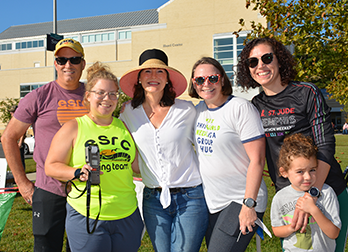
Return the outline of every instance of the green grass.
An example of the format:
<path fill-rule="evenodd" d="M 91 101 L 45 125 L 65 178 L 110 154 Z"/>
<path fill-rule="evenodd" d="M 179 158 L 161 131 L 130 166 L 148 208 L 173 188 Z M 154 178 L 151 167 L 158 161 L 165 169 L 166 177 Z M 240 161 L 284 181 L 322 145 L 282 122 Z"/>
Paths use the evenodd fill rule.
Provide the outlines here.
<path fill-rule="evenodd" d="M 33 251 L 33 237 L 31 227 L 31 207 L 23 201 L 20 195 L 17 195 L 14 202 L 10 215 L 6 224 L 0 244 L 0 252 Z M 336 154 L 335 156 L 340 163 L 343 171 L 348 164 L 348 135 L 336 135 Z M 280 251 L 280 242 L 278 237 L 269 238 L 265 233 L 265 239 L 261 243 L 262 252 L 269 252 Z M 268 177 L 264 177 L 268 190 L 269 198 L 268 203 L 268 207 L 265 213 L 264 222 L 271 231 L 270 218 L 270 208 L 271 200 L 275 194 L 275 190 L 270 179 Z M 142 244 L 139 251 L 144 252 L 150 252 L 154 251 L 151 244 L 149 237 L 146 233 L 142 241 Z M 26 159 L 27 172 L 31 172 L 35 171 L 35 162 L 31 159 Z M 251 252 L 256 252 L 256 242 L 253 238 L 246 251 Z M 207 250 L 205 245 L 205 241 L 203 241 L 200 252 L 206 252 Z M 346 247 L 346 252 L 348 252 L 348 248 Z"/>

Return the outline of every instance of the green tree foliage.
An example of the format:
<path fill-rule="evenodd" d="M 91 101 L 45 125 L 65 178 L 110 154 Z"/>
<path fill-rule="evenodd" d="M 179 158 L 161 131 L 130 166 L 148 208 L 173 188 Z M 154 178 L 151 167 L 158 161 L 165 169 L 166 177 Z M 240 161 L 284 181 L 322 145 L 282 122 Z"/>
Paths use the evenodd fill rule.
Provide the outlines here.
<path fill-rule="evenodd" d="M 348 14 L 348 0 L 246 0 L 246 8 L 251 8 L 255 11 L 257 11 L 266 18 L 268 27 L 265 27 L 260 23 L 253 21 L 250 23 L 252 32 L 247 39 L 265 36 L 273 37 L 280 41 L 286 45 L 291 45 L 294 50 L 294 55 L 298 62 L 298 74 L 297 79 L 314 83 L 321 88 L 327 88 L 327 91 L 332 94 L 332 97 L 342 104 L 348 105 Z M 240 19 L 241 26 L 246 30 L 250 30 L 245 23 L 244 19 Z"/>
<path fill-rule="evenodd" d="M 11 115 L 9 111 L 10 108 L 15 105 L 18 105 L 20 99 L 18 98 L 7 98 L 1 101 L 0 102 L 0 119 L 3 124 L 7 124 L 10 120 L 11 119 Z"/>
<path fill-rule="evenodd" d="M 127 100 L 131 100 L 131 98 L 125 94 L 120 90 L 119 91 L 120 95 L 119 96 L 118 102 L 115 110 L 113 114 L 114 116 L 118 118 L 120 114 L 120 112 L 122 108 L 123 103 L 129 101 Z"/>

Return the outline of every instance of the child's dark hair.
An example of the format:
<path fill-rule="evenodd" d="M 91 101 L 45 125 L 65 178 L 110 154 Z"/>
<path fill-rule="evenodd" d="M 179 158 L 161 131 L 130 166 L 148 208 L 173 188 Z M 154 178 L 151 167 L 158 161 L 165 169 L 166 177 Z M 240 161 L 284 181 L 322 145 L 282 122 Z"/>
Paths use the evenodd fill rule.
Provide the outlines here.
<path fill-rule="evenodd" d="M 282 146 L 281 147 L 279 154 L 278 167 L 283 167 L 284 171 L 288 171 L 290 166 L 293 159 L 299 157 L 303 157 L 307 159 L 311 159 L 309 158 L 314 157 L 316 158 L 318 150 L 318 148 L 313 144 L 313 140 L 308 135 L 307 137 L 300 133 L 295 133 L 297 134 L 290 135 L 286 137 L 285 138 Z"/>

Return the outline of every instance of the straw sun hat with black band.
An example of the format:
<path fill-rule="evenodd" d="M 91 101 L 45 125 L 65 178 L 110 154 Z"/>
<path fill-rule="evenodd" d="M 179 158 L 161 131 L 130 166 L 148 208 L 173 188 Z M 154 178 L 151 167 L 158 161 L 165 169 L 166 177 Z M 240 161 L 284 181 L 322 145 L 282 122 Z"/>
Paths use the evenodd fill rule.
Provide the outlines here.
<path fill-rule="evenodd" d="M 128 96 L 133 98 L 134 91 L 134 87 L 138 82 L 138 75 L 141 70 L 146 69 L 153 68 L 157 68 L 166 69 L 169 74 L 169 78 L 172 83 L 175 92 L 177 97 L 181 95 L 187 88 L 187 82 L 185 77 L 177 70 L 173 68 L 168 66 L 168 58 L 166 54 L 162 51 L 158 49 L 148 49 L 141 54 L 139 58 L 139 67 L 138 67 L 127 72 L 121 77 L 120 82 L 120 86 L 123 92 Z"/>

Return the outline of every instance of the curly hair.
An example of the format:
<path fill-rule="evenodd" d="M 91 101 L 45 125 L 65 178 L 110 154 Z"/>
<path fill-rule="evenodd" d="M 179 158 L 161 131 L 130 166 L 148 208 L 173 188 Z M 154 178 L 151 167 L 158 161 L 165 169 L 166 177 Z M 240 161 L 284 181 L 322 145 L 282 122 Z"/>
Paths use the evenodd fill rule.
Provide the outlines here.
<path fill-rule="evenodd" d="M 87 82 L 85 85 L 86 92 L 85 93 L 83 101 L 84 105 L 89 109 L 90 105 L 87 99 L 87 98 L 90 93 L 90 92 L 97 82 L 97 81 L 101 79 L 110 80 L 114 82 L 115 84 L 116 89 L 118 92 L 118 83 L 117 78 L 111 71 L 109 67 L 105 65 L 98 61 L 91 66 L 87 69 Z"/>
<path fill-rule="evenodd" d="M 165 68 L 164 70 L 166 71 L 167 75 L 167 83 L 164 88 L 163 95 L 159 103 L 161 107 L 172 106 L 175 102 L 176 93 L 175 92 L 173 88 L 173 85 L 170 79 L 169 73 Z M 133 98 L 131 102 L 133 109 L 137 108 L 140 105 L 145 101 L 145 92 L 142 86 L 139 82 L 140 73 L 144 70 L 139 71 L 138 76 L 138 80 L 136 85 L 134 85 L 134 89 Z"/>
<path fill-rule="evenodd" d="M 214 66 L 220 73 L 224 81 L 222 84 L 222 94 L 226 96 L 227 95 L 231 95 L 232 93 L 232 88 L 231 83 L 225 71 L 219 62 L 213 58 L 209 57 L 203 57 L 197 61 L 194 65 L 192 69 L 191 76 L 189 84 L 188 92 L 191 97 L 196 98 L 200 98 L 195 89 L 194 88 L 192 78 L 193 80 L 194 74 L 194 73 L 197 67 L 202 64 L 209 64 Z"/>
<path fill-rule="evenodd" d="M 295 70 L 296 62 L 294 58 L 288 49 L 284 45 L 273 38 L 266 37 L 264 38 L 258 38 L 253 40 L 246 45 L 239 56 L 240 58 L 237 67 L 237 83 L 245 89 L 260 87 L 260 84 L 254 80 L 250 74 L 250 70 L 246 63 L 246 61 L 249 57 L 251 50 L 256 46 L 262 44 L 266 44 L 272 47 L 274 56 L 277 58 L 279 66 L 279 72 L 281 79 L 281 84 L 286 85 L 292 80 L 296 77 L 297 71 Z"/>
<path fill-rule="evenodd" d="M 308 159 L 312 157 L 316 158 L 318 150 L 317 146 L 314 145 L 313 142 L 312 138 L 309 136 L 304 136 L 304 135 L 300 133 L 295 133 L 297 134 L 290 135 L 286 137 L 285 137 L 283 145 L 281 147 L 279 154 L 278 167 L 282 167 L 285 171 L 288 171 L 291 164 L 294 158 L 301 157 Z"/>

